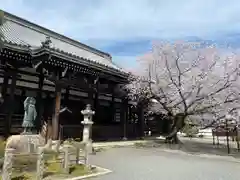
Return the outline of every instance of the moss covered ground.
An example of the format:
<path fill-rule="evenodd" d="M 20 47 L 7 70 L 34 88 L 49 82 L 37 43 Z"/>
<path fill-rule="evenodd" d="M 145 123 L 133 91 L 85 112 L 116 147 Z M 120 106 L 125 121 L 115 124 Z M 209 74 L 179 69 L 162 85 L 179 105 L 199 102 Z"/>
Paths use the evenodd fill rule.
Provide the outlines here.
<path fill-rule="evenodd" d="M 44 153 L 45 170 L 44 171 L 44 179 L 48 180 L 53 179 L 61 179 L 86 175 L 97 172 L 95 171 L 97 170 L 86 166 L 82 164 L 74 164 L 70 166 L 69 173 L 64 172 L 64 169 L 62 168 L 62 164 L 58 159 L 59 154 L 58 153 L 49 151 Z M 21 155 L 21 154 L 14 157 L 13 165 L 12 180 L 34 180 L 36 176 L 36 168 L 37 156 L 28 154 L 24 155 Z M 1 139 L 0 140 L 0 167 L 2 170 L 3 162 L 5 145 L 5 141 Z M 1 176 L 0 180 L 2 180 Z"/>

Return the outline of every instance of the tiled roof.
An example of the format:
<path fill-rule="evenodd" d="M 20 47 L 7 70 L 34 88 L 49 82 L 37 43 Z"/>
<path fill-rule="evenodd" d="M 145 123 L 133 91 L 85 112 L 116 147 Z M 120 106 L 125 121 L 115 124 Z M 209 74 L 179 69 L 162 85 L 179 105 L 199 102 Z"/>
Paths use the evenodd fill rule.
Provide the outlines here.
<path fill-rule="evenodd" d="M 23 46 L 29 46 L 34 49 L 35 48 L 39 48 L 46 39 L 49 36 L 51 41 L 50 48 L 55 49 L 77 57 L 80 57 L 78 61 L 84 61 L 84 59 L 87 59 L 105 67 L 113 69 L 117 71 L 124 72 L 122 69 L 113 63 L 109 54 L 105 53 L 93 48 L 76 41 L 47 29 L 10 14 L 5 12 L 4 14 L 5 22 L 0 28 L 3 34 L 4 40 L 6 42 Z"/>

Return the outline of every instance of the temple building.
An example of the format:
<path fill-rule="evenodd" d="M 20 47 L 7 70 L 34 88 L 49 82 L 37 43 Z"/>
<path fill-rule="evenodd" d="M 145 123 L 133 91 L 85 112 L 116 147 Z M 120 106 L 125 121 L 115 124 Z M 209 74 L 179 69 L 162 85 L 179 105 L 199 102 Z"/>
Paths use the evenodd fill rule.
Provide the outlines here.
<path fill-rule="evenodd" d="M 141 110 L 134 108 L 124 92 L 120 87 L 128 82 L 128 78 L 129 74 L 115 64 L 113 62 L 111 55 L 54 32 L 38 25 L 6 12 L 4 12 L 4 22 L 0 29 L 2 35 L 3 46 L 0 52 L 0 84 L 1 96 L 0 119 L 0 134 L 6 137 L 12 134 L 19 134 L 22 130 L 21 125 L 24 113 L 23 103 L 27 96 L 36 98 L 36 107 L 38 115 L 36 122 L 37 129 L 40 129 L 44 121 L 50 118 L 53 128 L 53 139 L 76 138 L 81 137 L 82 131 L 82 127 L 81 122 L 83 119 L 81 112 L 87 104 L 91 104 L 92 109 L 96 112 L 93 118 L 94 123 L 92 131 L 92 139 L 96 141 L 99 140 L 112 140 L 130 138 L 142 137 L 144 129 L 144 122 Z"/>

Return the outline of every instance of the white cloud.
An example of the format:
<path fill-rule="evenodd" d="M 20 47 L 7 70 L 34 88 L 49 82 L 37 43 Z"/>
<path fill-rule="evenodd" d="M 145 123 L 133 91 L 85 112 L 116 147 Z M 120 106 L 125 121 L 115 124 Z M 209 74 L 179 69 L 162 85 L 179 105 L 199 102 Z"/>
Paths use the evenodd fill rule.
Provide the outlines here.
<path fill-rule="evenodd" d="M 99 0 L 80 1 L 74 0 L 65 1 L 61 0 L 55 1 L 50 1 L 34 0 L 30 2 L 29 0 L 6 0 L 0 6 L 1 8 L 57 31 L 85 41 L 94 39 L 103 40 L 124 40 L 136 38 L 171 38 L 185 36 L 210 36 L 218 33 L 227 31 L 240 30 L 240 22 L 238 16 L 240 9 L 240 2 L 236 0 L 229 2 L 221 0 L 181 0 L 170 0 L 166 1 L 160 0 Z"/>
<path fill-rule="evenodd" d="M 99 48 L 109 46 L 113 43 L 118 42 L 122 42 L 137 39 L 135 40 L 147 39 L 151 40 L 158 39 L 180 39 L 186 36 L 196 36 L 202 38 L 211 38 L 215 36 L 221 36 L 221 34 L 226 34 L 240 31 L 240 19 L 239 15 L 240 9 L 240 2 L 237 0 L 226 1 L 226 0 L 139 0 L 89 0 L 85 1 L 75 0 L 10 0 L 6 0 L 0 4 L 0 8 L 16 15 L 24 18 L 58 32 L 66 35 L 83 42 Z M 115 57 L 117 62 L 127 62 L 126 58 L 133 61 L 137 58 L 133 56 L 127 56 Z M 120 61 L 121 58 L 125 60 Z"/>
<path fill-rule="evenodd" d="M 136 61 L 138 60 L 138 56 L 113 56 L 112 58 L 114 59 L 116 64 L 122 68 L 124 68 L 128 70 L 132 70 L 132 69 L 137 67 L 137 65 Z"/>

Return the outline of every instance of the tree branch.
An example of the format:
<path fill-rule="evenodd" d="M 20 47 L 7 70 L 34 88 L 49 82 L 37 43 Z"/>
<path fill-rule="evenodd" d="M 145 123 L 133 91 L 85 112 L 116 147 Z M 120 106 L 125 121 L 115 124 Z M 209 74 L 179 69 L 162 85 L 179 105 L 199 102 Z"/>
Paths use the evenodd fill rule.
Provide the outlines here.
<path fill-rule="evenodd" d="M 184 106 L 184 111 L 187 112 L 187 105 L 181 90 L 180 88 L 181 86 L 181 72 L 178 64 L 179 56 L 178 56 L 175 61 L 177 65 L 178 69 L 178 78 L 179 80 L 178 85 L 173 79 L 172 74 L 168 64 L 167 59 L 165 59 L 166 67 L 168 71 L 169 75 L 169 77 L 171 81 L 177 89 L 178 92 L 182 100 L 182 102 Z"/>

